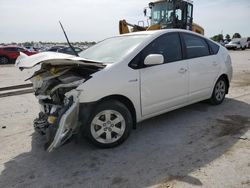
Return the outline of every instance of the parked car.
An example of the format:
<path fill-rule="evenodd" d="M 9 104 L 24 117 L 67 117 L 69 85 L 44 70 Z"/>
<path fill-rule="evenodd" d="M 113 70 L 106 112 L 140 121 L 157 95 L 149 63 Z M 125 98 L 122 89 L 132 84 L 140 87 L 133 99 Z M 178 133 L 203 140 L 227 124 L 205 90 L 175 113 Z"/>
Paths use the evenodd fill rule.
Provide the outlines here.
<path fill-rule="evenodd" d="M 59 52 L 57 51 L 64 48 L 67 46 L 55 45 L 57 46 L 53 46 L 46 51 L 48 51 L 55 52 Z"/>
<path fill-rule="evenodd" d="M 78 54 L 83 51 L 81 48 L 77 47 L 73 47 L 75 51 L 76 52 L 73 51 L 71 47 L 64 47 L 66 48 L 59 49 L 58 52 L 68 54 L 75 55 L 75 52 Z"/>
<path fill-rule="evenodd" d="M 132 128 L 136 128 L 136 123 L 181 107 L 207 99 L 214 105 L 218 105 L 222 103 L 229 89 L 232 73 L 231 59 L 226 49 L 220 45 L 198 34 L 189 31 L 177 29 L 168 29 L 165 30 L 138 32 L 117 36 L 104 40 L 80 53 L 80 57 L 50 52 L 42 53 L 29 57 L 23 54 L 17 59 L 16 66 L 20 68 L 30 68 L 40 65 L 42 70 L 37 69 L 31 80 L 42 110 L 34 123 L 35 129 L 42 134 L 46 134 L 48 138 L 46 145 L 48 152 L 59 147 L 75 134 L 83 135 L 97 146 L 107 148 L 117 146 L 127 139 Z"/>
<path fill-rule="evenodd" d="M 35 47 L 31 46 L 24 46 L 25 48 L 26 49 L 30 51 L 31 52 L 37 52 L 38 51 Z"/>
<path fill-rule="evenodd" d="M 38 53 L 36 52 L 32 52 L 25 48 L 24 48 L 17 46 L 1 46 L 0 49 L 0 64 L 3 64 L 14 63 L 17 58 L 20 54 L 20 52 L 22 52 L 29 56 Z"/>
<path fill-rule="evenodd" d="M 232 39 L 232 41 L 225 45 L 226 48 L 230 50 L 231 49 L 235 50 L 240 49 L 244 50 L 246 49 L 248 44 L 247 43 L 247 38 L 236 38 Z"/>

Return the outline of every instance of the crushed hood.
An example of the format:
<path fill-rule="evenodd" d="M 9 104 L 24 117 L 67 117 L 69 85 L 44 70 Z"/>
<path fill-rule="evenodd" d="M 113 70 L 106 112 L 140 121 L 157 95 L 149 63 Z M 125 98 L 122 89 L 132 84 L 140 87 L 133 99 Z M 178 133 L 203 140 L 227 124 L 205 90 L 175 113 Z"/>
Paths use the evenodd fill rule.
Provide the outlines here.
<path fill-rule="evenodd" d="M 40 64 L 62 65 L 70 65 L 74 64 L 85 65 L 100 67 L 103 67 L 103 63 L 99 62 L 94 62 L 83 58 L 61 53 L 53 52 L 44 52 L 36 54 L 31 56 L 27 56 L 27 55 L 21 52 L 20 51 L 20 55 L 16 60 L 15 66 L 21 69 L 25 69 L 32 68 L 37 65 Z"/>

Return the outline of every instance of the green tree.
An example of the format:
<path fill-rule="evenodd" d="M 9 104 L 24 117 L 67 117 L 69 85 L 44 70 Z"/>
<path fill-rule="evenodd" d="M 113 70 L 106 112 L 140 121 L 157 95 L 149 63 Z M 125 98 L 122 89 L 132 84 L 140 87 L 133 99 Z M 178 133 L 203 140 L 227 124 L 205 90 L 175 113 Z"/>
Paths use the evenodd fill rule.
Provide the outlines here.
<path fill-rule="evenodd" d="M 232 41 L 231 40 L 231 38 L 229 34 L 227 34 L 226 37 L 225 37 L 228 42 Z"/>
<path fill-rule="evenodd" d="M 213 36 L 211 39 L 217 42 L 223 41 L 223 37 L 224 38 L 222 34 L 218 34 L 218 35 Z"/>
<path fill-rule="evenodd" d="M 232 38 L 241 38 L 241 35 L 239 33 L 235 33 Z"/>

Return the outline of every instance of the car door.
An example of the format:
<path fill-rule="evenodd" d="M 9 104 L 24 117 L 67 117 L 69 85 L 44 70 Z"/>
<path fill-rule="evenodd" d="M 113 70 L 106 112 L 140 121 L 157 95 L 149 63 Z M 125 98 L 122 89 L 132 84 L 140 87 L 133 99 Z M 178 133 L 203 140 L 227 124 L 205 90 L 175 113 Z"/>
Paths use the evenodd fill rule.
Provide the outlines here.
<path fill-rule="evenodd" d="M 164 58 L 164 64 L 157 65 L 151 66 L 144 66 L 140 70 L 140 82 L 141 100 L 142 116 L 147 116 L 158 113 L 166 111 L 170 108 L 178 106 L 183 104 L 187 102 L 188 92 L 188 69 L 186 61 L 182 61 L 182 50 L 181 45 L 180 38 L 178 33 L 170 33 L 163 35 L 156 39 L 144 49 L 141 53 L 141 62 L 144 62 L 145 57 L 151 54 L 162 54 Z"/>
<path fill-rule="evenodd" d="M 189 102 L 197 101 L 209 98 L 211 94 L 211 90 L 213 89 L 215 80 L 219 74 L 220 65 L 216 56 L 211 54 L 210 51 L 209 46 L 206 40 L 202 37 L 197 36 L 192 34 L 182 33 L 182 38 L 184 42 L 185 49 L 189 72 Z"/>
<path fill-rule="evenodd" d="M 19 55 L 19 53 L 16 47 L 9 47 L 4 49 L 7 51 L 8 55 L 9 58 L 12 59 L 16 59 Z"/>

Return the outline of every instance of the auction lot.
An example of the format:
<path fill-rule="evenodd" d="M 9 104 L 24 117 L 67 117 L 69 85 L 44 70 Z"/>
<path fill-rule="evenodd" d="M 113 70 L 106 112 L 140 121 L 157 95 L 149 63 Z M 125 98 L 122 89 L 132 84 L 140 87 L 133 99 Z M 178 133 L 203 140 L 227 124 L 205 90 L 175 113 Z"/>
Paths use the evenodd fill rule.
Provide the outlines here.
<path fill-rule="evenodd" d="M 57 187 L 82 187 L 87 188 L 126 187 L 130 188 L 143 187 L 175 188 L 200 187 L 215 188 L 219 187 L 228 188 L 250 188 L 250 50 L 243 51 L 230 51 L 233 64 L 234 73 L 229 95 L 223 104 L 218 106 L 212 106 L 204 101 L 157 117 L 140 123 L 137 129 L 133 130 L 128 140 L 119 147 L 112 149 L 99 149 L 89 144 L 84 140 L 70 143 L 50 153 L 43 150 L 43 137 L 34 132 L 32 122 L 39 111 L 39 107 L 33 94 L 29 94 L 0 98 L 0 187 L 40 187 L 44 188 Z M 21 72 L 12 65 L 0 66 L 0 88 L 13 85 L 22 84 L 29 74 L 25 72 Z"/>

